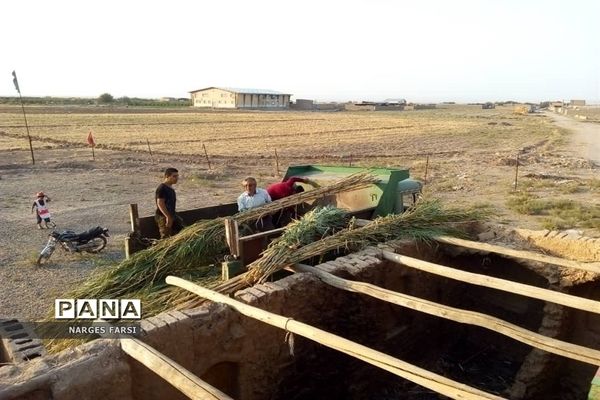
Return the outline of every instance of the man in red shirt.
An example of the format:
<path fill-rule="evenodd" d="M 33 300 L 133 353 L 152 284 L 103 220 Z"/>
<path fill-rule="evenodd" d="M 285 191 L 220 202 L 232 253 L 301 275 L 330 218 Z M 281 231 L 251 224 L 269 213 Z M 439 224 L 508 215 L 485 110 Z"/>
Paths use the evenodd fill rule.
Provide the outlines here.
<path fill-rule="evenodd" d="M 296 185 L 296 182 L 300 182 L 308 184 L 314 187 L 318 187 L 319 185 L 309 179 L 298 177 L 291 177 L 286 180 L 269 185 L 266 189 L 273 201 L 287 197 L 296 193 L 304 192 L 304 188 L 300 185 Z M 293 219 L 297 218 L 296 210 L 292 207 L 288 207 L 275 214 L 273 217 L 276 226 L 281 227 L 285 226 Z"/>
<path fill-rule="evenodd" d="M 316 187 L 319 186 L 312 181 L 308 179 L 300 177 L 291 177 L 284 181 L 276 183 L 269 185 L 266 189 L 270 196 L 273 201 L 290 196 L 290 195 L 304 191 L 302 187 L 303 186 L 295 185 L 296 182 L 300 182 L 304 183 L 309 184 Z"/>

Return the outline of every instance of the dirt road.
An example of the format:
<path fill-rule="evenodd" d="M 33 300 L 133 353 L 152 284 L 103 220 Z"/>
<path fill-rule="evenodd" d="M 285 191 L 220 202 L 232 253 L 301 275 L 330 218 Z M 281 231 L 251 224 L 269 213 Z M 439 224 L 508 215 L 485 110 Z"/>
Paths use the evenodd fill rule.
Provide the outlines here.
<path fill-rule="evenodd" d="M 586 158 L 598 165 L 600 165 L 600 124 L 589 122 L 580 122 L 568 117 L 552 113 L 546 113 L 549 117 L 553 119 L 557 126 L 567 129 L 574 133 L 572 143 L 574 150 Z"/>

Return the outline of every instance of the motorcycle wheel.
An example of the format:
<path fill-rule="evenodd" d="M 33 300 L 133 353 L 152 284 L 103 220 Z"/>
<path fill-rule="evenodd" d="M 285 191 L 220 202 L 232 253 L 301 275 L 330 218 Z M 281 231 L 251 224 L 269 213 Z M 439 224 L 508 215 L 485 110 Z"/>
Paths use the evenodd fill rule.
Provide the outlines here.
<path fill-rule="evenodd" d="M 89 253 L 97 253 L 104 249 L 107 243 L 107 239 L 103 236 L 99 236 L 90 240 L 88 243 L 91 247 L 84 250 Z"/>
<path fill-rule="evenodd" d="M 50 257 L 52 255 L 53 251 L 47 252 L 42 251 L 38 257 L 36 263 L 36 265 L 40 266 L 46 262 Z"/>

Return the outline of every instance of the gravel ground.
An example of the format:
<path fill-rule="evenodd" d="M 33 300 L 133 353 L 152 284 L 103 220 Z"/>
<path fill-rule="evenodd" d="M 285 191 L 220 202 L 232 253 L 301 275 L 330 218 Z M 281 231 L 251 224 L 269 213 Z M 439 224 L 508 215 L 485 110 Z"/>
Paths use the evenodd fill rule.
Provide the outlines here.
<path fill-rule="evenodd" d="M 90 153 L 85 149 L 44 150 L 34 167 L 28 163 L 29 152 L 0 152 L 0 224 L 3 228 L 0 232 L 0 318 L 38 319 L 52 310 L 54 299 L 62 297 L 65 291 L 82 281 L 93 271 L 120 260 L 124 257 L 122 244 L 129 229 L 128 204 L 138 203 L 141 216 L 152 214 L 154 191 L 161 179 L 161 169 L 168 165 L 179 167 L 182 174 L 181 184 L 177 185 L 178 209 L 186 209 L 232 201 L 238 193 L 237 179 L 231 177 L 223 187 L 231 188 L 228 193 L 214 187 L 208 188 L 204 181 L 195 177 L 206 172 L 200 166 L 165 159 L 155 165 L 123 153 L 108 151 L 96 151 L 96 162 L 86 161 Z M 47 264 L 41 267 L 35 266 L 35 260 L 46 242 L 49 231 L 37 229 L 34 213 L 30 212 L 35 193 L 42 190 L 52 198 L 49 207 L 58 229 L 83 231 L 98 225 L 108 228 L 111 236 L 107 248 L 99 254 L 69 254 L 58 248 Z"/>

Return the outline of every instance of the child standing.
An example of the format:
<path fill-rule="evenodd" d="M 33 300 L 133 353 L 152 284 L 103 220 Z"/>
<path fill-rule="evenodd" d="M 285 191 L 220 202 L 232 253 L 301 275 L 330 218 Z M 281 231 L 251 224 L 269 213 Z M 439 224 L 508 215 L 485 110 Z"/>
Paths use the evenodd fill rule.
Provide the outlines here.
<path fill-rule="evenodd" d="M 51 201 L 49 197 L 42 192 L 38 192 L 35 197 L 37 197 L 32 206 L 31 212 L 36 211 L 36 216 L 37 224 L 39 229 L 43 229 L 41 224 L 44 220 L 46 228 L 55 227 L 55 225 L 50 219 L 51 215 L 48 208 L 47 203 Z"/>

